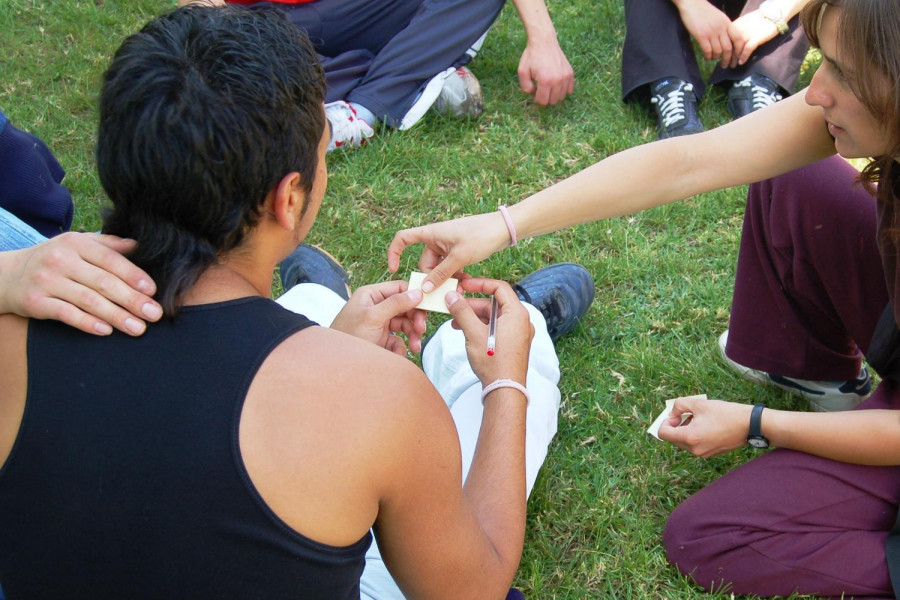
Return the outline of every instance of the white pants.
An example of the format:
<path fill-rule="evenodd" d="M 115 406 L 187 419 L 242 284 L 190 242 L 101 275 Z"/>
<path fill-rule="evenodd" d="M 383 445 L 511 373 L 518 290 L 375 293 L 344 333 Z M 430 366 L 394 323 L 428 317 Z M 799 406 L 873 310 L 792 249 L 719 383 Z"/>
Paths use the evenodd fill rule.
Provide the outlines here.
<path fill-rule="evenodd" d="M 456 425 L 461 445 L 463 474 L 464 481 L 472 462 L 482 419 L 481 383 L 469 365 L 466 353 L 463 333 L 450 327 L 449 320 L 442 324 L 429 342 L 422 356 L 423 370 L 447 404 Z M 560 401 L 560 393 L 557 385 L 559 378 L 559 362 L 542 315 L 532 305 L 526 304 L 535 332 L 531 348 L 526 384 L 531 398 L 526 417 L 526 493 L 530 494 L 540 468 L 546 457 L 548 447 L 557 430 L 557 417 Z M 302 314 L 323 326 L 329 326 L 346 302 L 327 287 L 307 283 L 294 286 L 276 301 L 289 310 Z M 403 596 L 384 565 L 377 545 L 374 541 L 366 557 L 366 567 L 361 579 L 361 600 L 401 600 Z"/>

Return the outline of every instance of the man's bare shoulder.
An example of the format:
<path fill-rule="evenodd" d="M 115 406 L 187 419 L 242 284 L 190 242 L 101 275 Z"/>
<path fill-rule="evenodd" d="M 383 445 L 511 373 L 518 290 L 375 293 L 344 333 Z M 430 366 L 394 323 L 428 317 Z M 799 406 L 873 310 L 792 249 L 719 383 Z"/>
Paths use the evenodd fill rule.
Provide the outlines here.
<path fill-rule="evenodd" d="M 0 314 L 0 357 L 6 365 L 12 360 L 18 358 L 24 361 L 25 359 L 24 351 L 29 319 L 20 316 L 15 314 Z"/>
<path fill-rule="evenodd" d="M 11 449 L 20 425 L 24 409 L 27 379 L 26 346 L 28 319 L 12 314 L 0 315 L 0 389 L 4 389 L 4 394 L 0 395 L 0 466 L 5 461 Z"/>
<path fill-rule="evenodd" d="M 400 389 L 434 391 L 430 383 L 419 368 L 406 358 L 397 355 L 364 340 L 325 327 L 311 327 L 295 334 L 283 342 L 271 355 L 271 360 L 285 367 L 293 364 L 278 375 L 294 382 L 315 380 L 330 388 L 349 392 L 355 390 L 364 392 L 370 398 L 384 394 L 393 397 Z"/>
<path fill-rule="evenodd" d="M 403 484 L 403 477 L 414 468 L 407 463 L 428 455 L 431 466 L 440 465 L 442 473 L 460 473 L 459 446 L 448 408 L 420 369 L 407 359 L 352 336 L 322 327 L 310 327 L 294 334 L 275 349 L 263 363 L 249 389 L 241 417 L 240 444 L 243 460 L 259 493 L 276 514 L 296 530 L 325 544 L 344 545 L 355 542 L 374 524 L 384 497 Z"/>
<path fill-rule="evenodd" d="M 452 424 L 446 405 L 420 368 L 406 358 L 392 353 L 371 343 L 337 331 L 321 327 L 310 327 L 294 334 L 275 349 L 260 368 L 247 398 L 257 395 L 274 402 L 285 415 L 292 415 L 304 424 L 318 423 L 321 430 L 329 429 L 334 422 L 343 431 L 366 438 L 385 435 L 403 436 L 402 426 L 410 420 L 440 429 Z"/>

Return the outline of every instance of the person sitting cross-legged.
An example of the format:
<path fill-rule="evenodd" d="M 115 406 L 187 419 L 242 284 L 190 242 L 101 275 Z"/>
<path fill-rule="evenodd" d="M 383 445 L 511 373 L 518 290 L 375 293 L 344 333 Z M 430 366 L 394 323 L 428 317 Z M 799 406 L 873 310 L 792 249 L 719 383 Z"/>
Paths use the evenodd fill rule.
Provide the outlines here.
<path fill-rule="evenodd" d="M 251 10 L 276 7 L 295 25 L 306 32 L 315 46 L 324 70 L 327 83 L 326 114 L 333 130 L 329 151 L 364 146 L 380 124 L 393 129 L 406 130 L 415 125 L 430 110 L 455 118 L 477 118 L 483 112 L 483 95 L 480 83 L 468 65 L 480 50 L 486 35 L 505 5 L 505 0 L 232 0 L 178 0 L 179 4 L 241 5 Z M 544 0 L 512 0 L 528 37 L 517 70 L 520 88 L 542 106 L 557 104 L 574 91 L 574 72 L 557 39 L 556 31 Z"/>
<path fill-rule="evenodd" d="M 706 87 L 695 56 L 692 40 L 696 41 L 705 59 L 719 61 L 708 82 L 728 86 L 726 109 L 735 120 L 792 94 L 809 45 L 797 16 L 806 0 L 625 0 L 626 32 L 622 58 L 622 97 L 626 102 L 649 100 L 656 113 L 658 137 L 662 139 L 704 131 L 697 105 Z"/>

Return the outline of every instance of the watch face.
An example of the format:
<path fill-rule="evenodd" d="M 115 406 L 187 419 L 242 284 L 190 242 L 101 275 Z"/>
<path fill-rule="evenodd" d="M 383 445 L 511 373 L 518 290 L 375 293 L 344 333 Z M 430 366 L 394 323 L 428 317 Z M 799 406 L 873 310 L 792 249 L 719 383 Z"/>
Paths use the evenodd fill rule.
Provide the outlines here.
<path fill-rule="evenodd" d="M 767 438 L 760 436 L 758 437 L 752 436 L 748 437 L 747 441 L 749 445 L 755 448 L 768 448 L 769 444 Z"/>

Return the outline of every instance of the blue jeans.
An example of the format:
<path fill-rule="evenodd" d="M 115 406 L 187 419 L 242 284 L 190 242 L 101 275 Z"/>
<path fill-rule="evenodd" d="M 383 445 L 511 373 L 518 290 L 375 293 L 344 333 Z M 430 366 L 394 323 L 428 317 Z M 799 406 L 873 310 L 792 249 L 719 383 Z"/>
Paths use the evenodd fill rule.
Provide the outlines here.
<path fill-rule="evenodd" d="M 48 239 L 34 229 L 4 209 L 0 207 L 0 251 L 6 251 L 19 249 L 33 246 Z M 3 600 L 2 591 L 0 591 L 0 600 Z"/>

